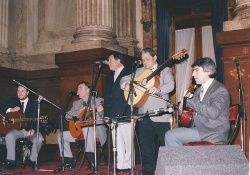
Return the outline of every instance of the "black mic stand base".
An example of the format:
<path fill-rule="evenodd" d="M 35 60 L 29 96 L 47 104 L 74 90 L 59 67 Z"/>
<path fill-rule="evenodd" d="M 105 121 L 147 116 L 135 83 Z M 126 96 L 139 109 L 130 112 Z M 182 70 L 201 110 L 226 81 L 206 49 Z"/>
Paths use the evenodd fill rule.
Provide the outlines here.
<path fill-rule="evenodd" d="M 103 173 L 99 172 L 98 168 L 96 166 L 91 174 L 90 172 L 88 175 L 101 174 L 106 175 L 106 173 Z M 109 174 L 109 173 L 108 172 L 108 174 Z"/>

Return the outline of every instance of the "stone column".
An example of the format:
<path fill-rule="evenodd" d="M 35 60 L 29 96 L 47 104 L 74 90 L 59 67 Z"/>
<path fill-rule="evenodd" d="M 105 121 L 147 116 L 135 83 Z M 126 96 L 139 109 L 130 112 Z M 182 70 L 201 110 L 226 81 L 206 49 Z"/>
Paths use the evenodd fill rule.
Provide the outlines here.
<path fill-rule="evenodd" d="M 9 20 L 8 22 L 9 14 L 9 0 L 1 0 L 0 3 L 0 53 L 7 53 L 8 51 L 8 24 Z"/>
<path fill-rule="evenodd" d="M 224 22 L 224 31 L 227 31 L 236 30 L 250 28 L 250 0 L 236 0 L 236 5 L 234 9 L 233 8 L 233 13 L 234 17 L 232 21 L 230 21 Z"/>
<path fill-rule="evenodd" d="M 234 11 L 234 12 L 236 15 L 234 18 L 234 20 L 238 20 L 248 18 L 250 17 L 250 0 L 237 0 L 236 3 L 236 7 Z"/>
<path fill-rule="evenodd" d="M 117 40 L 119 43 L 119 45 L 128 48 L 128 55 L 134 56 L 138 55 L 139 51 L 139 49 L 137 46 L 138 42 L 136 38 L 136 20 L 135 15 L 136 5 L 136 1 L 132 0 L 114 0 L 114 30 L 117 35 Z"/>
<path fill-rule="evenodd" d="M 113 30 L 113 0 L 77 0 L 77 28 L 75 33 L 74 34 L 74 39 L 71 43 L 87 43 L 88 45 L 92 43 L 94 48 L 98 43 L 94 41 L 105 41 L 106 43 L 113 44 L 118 44 L 118 43 L 115 39 L 115 34 Z"/>

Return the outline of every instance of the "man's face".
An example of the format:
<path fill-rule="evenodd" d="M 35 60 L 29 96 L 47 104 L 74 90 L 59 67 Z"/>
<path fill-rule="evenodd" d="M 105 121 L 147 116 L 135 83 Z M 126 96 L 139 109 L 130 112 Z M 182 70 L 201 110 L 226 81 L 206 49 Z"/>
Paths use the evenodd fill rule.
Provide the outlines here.
<path fill-rule="evenodd" d="M 122 66 L 122 65 L 119 58 L 118 60 L 117 58 L 117 61 L 114 57 L 114 55 L 110 55 L 108 58 L 108 63 L 110 70 L 114 71 L 118 69 L 118 68 Z"/>
<path fill-rule="evenodd" d="M 90 93 L 90 89 L 84 84 L 80 84 L 79 86 L 78 84 L 78 92 L 79 98 L 86 99 L 88 98 Z"/>
<path fill-rule="evenodd" d="M 23 87 L 22 86 L 18 86 L 17 91 L 17 95 L 20 100 L 23 100 L 27 98 L 29 93 L 29 91 Z"/>
<path fill-rule="evenodd" d="M 147 69 L 152 69 L 152 67 L 156 64 L 157 56 L 152 57 L 149 53 L 142 53 L 141 58 L 142 58 L 143 66 Z"/>
<path fill-rule="evenodd" d="M 204 71 L 202 67 L 199 67 L 197 66 L 193 68 L 193 72 L 192 75 L 194 78 L 196 82 L 196 84 L 203 84 L 209 80 L 210 79 L 209 75 L 210 73 L 209 71 L 205 72 Z"/>

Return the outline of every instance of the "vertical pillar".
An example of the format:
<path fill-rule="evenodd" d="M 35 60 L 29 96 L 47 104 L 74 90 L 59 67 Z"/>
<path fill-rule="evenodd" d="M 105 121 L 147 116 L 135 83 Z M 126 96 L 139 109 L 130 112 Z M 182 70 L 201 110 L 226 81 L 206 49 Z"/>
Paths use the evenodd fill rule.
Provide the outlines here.
<path fill-rule="evenodd" d="M 138 54 L 139 53 L 139 49 L 137 46 L 138 42 L 136 39 L 136 26 L 135 9 L 136 1 L 132 0 L 115 0 L 114 3 L 114 30 L 117 35 L 117 39 L 116 39 L 119 43 L 119 45 L 128 48 L 128 55 L 129 55 L 133 56 Z"/>
<path fill-rule="evenodd" d="M 250 0 L 237 0 L 236 3 L 236 7 L 234 11 L 236 15 L 234 18 L 234 20 L 237 19 L 242 19 L 249 18 L 250 16 Z"/>
<path fill-rule="evenodd" d="M 233 20 L 224 22 L 223 25 L 223 30 L 226 31 L 236 30 L 250 28 L 250 0 L 236 0 L 236 2 L 235 6 L 233 10 L 233 16 L 234 16 Z"/>
<path fill-rule="evenodd" d="M 79 43 L 89 41 L 96 41 L 100 40 L 109 42 L 117 45 L 117 41 L 115 39 L 115 35 L 113 29 L 113 0 L 77 0 L 77 28 L 75 33 L 74 34 L 74 39 L 71 43 Z"/>
<path fill-rule="evenodd" d="M 8 25 L 9 9 L 9 0 L 1 0 L 0 3 L 0 53 L 4 53 L 8 51 Z"/>

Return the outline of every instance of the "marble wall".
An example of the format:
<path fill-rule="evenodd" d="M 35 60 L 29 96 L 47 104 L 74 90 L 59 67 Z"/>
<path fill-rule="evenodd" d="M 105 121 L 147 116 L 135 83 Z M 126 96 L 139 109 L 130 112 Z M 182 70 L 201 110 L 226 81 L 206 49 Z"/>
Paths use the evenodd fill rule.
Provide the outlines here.
<path fill-rule="evenodd" d="M 142 35 L 137 38 L 137 34 L 142 34 L 142 28 L 139 20 L 141 13 L 141 1 L 125 0 L 119 1 L 109 0 L 21 0 L 1 0 L 0 3 L 0 18 L 1 23 L 0 26 L 0 67 L 5 67 L 23 70 L 35 70 L 57 68 L 55 64 L 55 54 L 59 53 L 98 48 L 105 48 L 118 51 L 133 57 L 140 49 L 137 44 L 142 48 Z M 120 19 L 112 14 L 122 13 Z M 121 18 L 126 14 L 131 17 L 128 22 L 127 18 Z M 96 22 L 90 24 L 91 19 L 96 19 Z M 122 35 L 119 33 L 127 33 L 130 31 L 129 35 Z M 120 8 L 114 8 L 115 3 Z M 86 23 L 82 23 L 84 18 Z M 117 25 L 118 21 L 122 25 Z M 119 27 L 114 29 L 114 25 Z M 133 17 L 135 14 L 136 18 Z"/>

